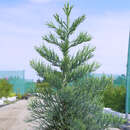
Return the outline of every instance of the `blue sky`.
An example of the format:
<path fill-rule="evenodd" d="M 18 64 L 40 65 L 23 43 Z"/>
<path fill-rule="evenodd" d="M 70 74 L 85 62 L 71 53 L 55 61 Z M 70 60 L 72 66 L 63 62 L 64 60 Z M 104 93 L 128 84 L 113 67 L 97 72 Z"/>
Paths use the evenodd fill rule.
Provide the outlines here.
<path fill-rule="evenodd" d="M 118 11 L 123 10 L 121 11 L 125 10 L 129 10 L 129 6 L 130 2 L 129 0 L 121 1 L 123 0 L 113 0 L 115 1 L 111 0 L 107 1 L 103 0 L 81 0 L 83 1 L 77 0 L 69 0 L 70 2 L 71 3 L 75 5 L 76 6 L 78 6 L 83 9 L 83 8 L 89 10 L 97 12 L 111 10 L 115 11 L 114 10 Z M 57 5 L 61 5 L 61 7 L 63 6 L 64 2 L 65 1 L 69 1 L 67 0 L 54 0 L 56 1 L 52 0 L 1 0 L 0 2 L 0 6 L 9 7 L 13 7 L 21 5 L 34 4 L 38 4 L 43 5 L 54 4 L 50 6 Z"/>
<path fill-rule="evenodd" d="M 35 71 L 30 67 L 29 62 L 32 59 L 41 59 L 34 49 L 35 44 L 38 46 L 42 44 L 41 36 L 47 33 L 48 29 L 45 25 L 46 22 L 52 20 L 52 15 L 56 13 L 56 12 L 62 15 L 62 8 L 66 0 L 0 0 L 0 61 L 1 65 L 0 66 L 0 70 L 26 70 L 26 78 L 36 79 L 37 77 Z M 86 13 L 87 19 L 78 29 L 75 35 L 78 34 L 78 31 L 86 31 L 90 33 L 94 39 L 90 42 L 92 46 L 96 46 L 96 50 L 94 60 L 98 61 L 101 65 L 100 69 L 97 70 L 97 73 L 105 73 L 120 74 L 125 73 L 126 69 L 127 54 L 128 40 L 128 36 L 130 25 L 130 0 L 121 1 L 123 0 L 111 0 L 107 1 L 103 0 L 73 0 L 69 1 L 75 6 L 72 13 L 72 20 L 81 15 Z"/>

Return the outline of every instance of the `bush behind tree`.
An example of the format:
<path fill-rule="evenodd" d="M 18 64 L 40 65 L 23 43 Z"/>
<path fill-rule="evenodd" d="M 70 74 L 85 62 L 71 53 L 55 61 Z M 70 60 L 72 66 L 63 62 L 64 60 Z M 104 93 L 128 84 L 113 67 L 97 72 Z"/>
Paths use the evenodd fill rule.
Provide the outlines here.
<path fill-rule="evenodd" d="M 104 106 L 112 109 L 118 112 L 125 113 L 125 106 L 126 92 L 126 88 L 123 86 L 116 86 L 112 85 L 114 86 L 108 86 L 104 92 L 103 103 L 104 101 Z"/>
<path fill-rule="evenodd" d="M 7 79 L 0 79 L 0 99 L 2 97 L 6 97 L 10 96 L 11 93 L 13 93 L 13 85 L 9 83 Z"/>

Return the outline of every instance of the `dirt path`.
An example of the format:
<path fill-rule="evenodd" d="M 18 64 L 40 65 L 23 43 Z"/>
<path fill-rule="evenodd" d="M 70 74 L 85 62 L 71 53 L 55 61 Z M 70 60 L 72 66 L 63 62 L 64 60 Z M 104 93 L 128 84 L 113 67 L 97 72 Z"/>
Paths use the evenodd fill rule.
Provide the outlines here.
<path fill-rule="evenodd" d="M 27 117 L 29 113 L 27 109 L 27 102 L 26 100 L 23 100 L 19 101 L 14 104 L 13 104 L 0 108 L 0 130 L 32 130 L 32 127 L 24 121 Z M 112 128 L 108 130 L 120 130 L 115 128 L 112 129 Z"/>
<path fill-rule="evenodd" d="M 0 130 L 32 130 L 30 126 L 24 121 L 26 118 L 28 114 L 27 106 L 27 102 L 26 100 L 23 100 L 19 101 L 14 104 L 13 104 L 0 108 Z"/>

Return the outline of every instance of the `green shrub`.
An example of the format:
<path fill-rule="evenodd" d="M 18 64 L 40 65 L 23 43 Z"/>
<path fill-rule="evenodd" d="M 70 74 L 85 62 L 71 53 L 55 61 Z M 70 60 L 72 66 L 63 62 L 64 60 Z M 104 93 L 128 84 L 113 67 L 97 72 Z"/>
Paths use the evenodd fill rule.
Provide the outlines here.
<path fill-rule="evenodd" d="M 22 99 L 22 95 L 19 93 L 16 94 L 17 98 L 18 99 Z"/>
<path fill-rule="evenodd" d="M 21 94 L 19 93 L 15 96 L 17 96 L 17 99 L 28 99 L 29 98 L 29 94 L 31 93 L 27 93 Z"/>
<path fill-rule="evenodd" d="M 41 83 L 36 83 L 36 86 L 35 91 L 40 92 L 40 91 L 44 91 L 45 93 L 45 91 L 50 89 L 50 86 L 48 82 L 39 82 Z"/>
<path fill-rule="evenodd" d="M 105 107 L 108 107 L 116 111 L 121 112 L 125 112 L 125 102 L 126 94 L 126 90 L 124 86 L 114 87 L 116 86 L 109 86 L 109 88 L 108 86 L 104 92 L 104 96 L 103 99 Z"/>
<path fill-rule="evenodd" d="M 13 85 L 9 83 L 7 79 L 0 79 L 0 98 L 3 97 L 8 97 L 13 91 Z"/>
<path fill-rule="evenodd" d="M 9 97 L 13 97 L 17 95 L 16 94 L 12 92 L 12 93 L 9 94 Z"/>
<path fill-rule="evenodd" d="M 40 82 L 42 83 L 37 83 L 36 86 L 37 88 L 42 89 L 49 88 L 49 83 L 45 82 Z"/>
<path fill-rule="evenodd" d="M 102 93 L 104 89 L 106 84 L 104 84 L 103 79 L 106 79 L 104 78 L 100 79 L 91 77 L 86 79 L 81 82 L 76 82 L 74 86 L 69 87 L 71 86 L 64 87 L 60 89 L 53 93 L 48 92 L 47 89 L 38 93 L 33 94 L 35 98 L 31 101 L 29 107 L 29 111 L 31 112 L 31 116 L 29 120 L 35 124 L 36 124 L 36 129 L 55 130 L 103 130 L 111 126 L 118 126 L 122 123 L 122 119 L 120 119 L 111 115 L 105 114 L 103 114 L 103 110 L 102 97 L 101 93 Z"/>

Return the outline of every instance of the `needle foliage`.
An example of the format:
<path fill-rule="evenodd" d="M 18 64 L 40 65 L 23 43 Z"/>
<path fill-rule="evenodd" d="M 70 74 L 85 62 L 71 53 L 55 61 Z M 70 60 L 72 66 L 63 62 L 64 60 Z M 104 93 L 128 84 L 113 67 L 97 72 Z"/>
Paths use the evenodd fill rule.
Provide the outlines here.
<path fill-rule="evenodd" d="M 41 89 L 33 93 L 34 97 L 29 105 L 29 109 L 31 113 L 31 117 L 29 121 L 32 121 L 37 130 L 96 130 L 103 130 L 109 126 L 111 122 L 109 117 L 104 116 L 103 112 L 103 107 L 101 103 L 102 98 L 101 96 L 101 92 L 103 89 L 104 85 L 100 83 L 100 81 L 93 78 L 86 78 L 83 82 L 79 82 L 80 79 L 86 75 L 96 70 L 100 66 L 95 62 L 90 61 L 94 55 L 95 47 L 91 47 L 88 43 L 91 39 L 91 36 L 86 32 L 80 32 L 77 36 L 72 38 L 72 36 L 75 32 L 78 26 L 85 20 L 86 16 L 84 15 L 75 19 L 72 23 L 70 20 L 70 16 L 73 6 L 70 6 L 68 2 L 67 4 L 65 4 L 63 9 L 65 16 L 65 21 L 57 14 L 54 15 L 54 18 L 57 24 L 55 25 L 52 21 L 47 23 L 47 26 L 54 31 L 42 37 L 44 42 L 41 47 L 35 47 L 36 51 L 45 59 L 50 63 L 49 65 L 41 61 L 36 62 L 35 60 L 31 61 L 31 65 L 36 71 L 40 77 L 44 79 L 45 83 L 46 81 L 50 87 L 48 89 L 44 89 L 44 91 Z M 86 43 L 82 49 L 79 49 L 75 55 L 70 55 L 70 51 L 75 47 L 82 44 L 82 43 Z M 59 56 L 57 52 L 47 47 L 47 44 L 54 45 L 59 48 L 59 51 L 61 51 L 62 56 Z M 70 86 L 71 82 L 76 83 L 74 86 Z"/>
<path fill-rule="evenodd" d="M 47 26 L 53 30 L 53 31 L 49 33 L 49 34 L 42 37 L 42 38 L 44 42 L 40 47 L 35 47 L 36 51 L 46 60 L 51 63 L 49 65 L 41 61 L 36 62 L 35 60 L 31 60 L 31 66 L 37 71 L 38 75 L 48 82 L 51 86 L 58 89 L 62 87 L 66 87 L 69 82 L 75 81 L 82 77 L 87 73 L 95 71 L 99 66 L 100 65 L 95 62 L 93 62 L 89 63 L 90 59 L 94 56 L 95 47 L 90 47 L 90 46 L 87 42 L 91 41 L 91 36 L 86 32 L 80 32 L 76 37 L 72 39 L 72 35 L 76 30 L 81 23 L 85 20 L 86 16 L 82 15 L 83 16 L 77 18 L 74 22 L 70 22 L 70 16 L 73 6 L 70 6 L 69 3 L 67 5 L 66 3 L 63 9 L 65 16 L 65 21 L 57 14 L 54 15 L 54 18 L 57 24 L 55 25 L 52 21 L 47 23 Z M 74 52 L 74 47 L 75 47 L 82 44 L 82 43 L 86 43 L 87 44 L 74 55 L 70 55 L 71 48 Z M 54 45 L 59 48 L 60 53 L 63 56 L 59 56 L 57 52 L 53 49 L 48 48 L 46 44 Z"/>

